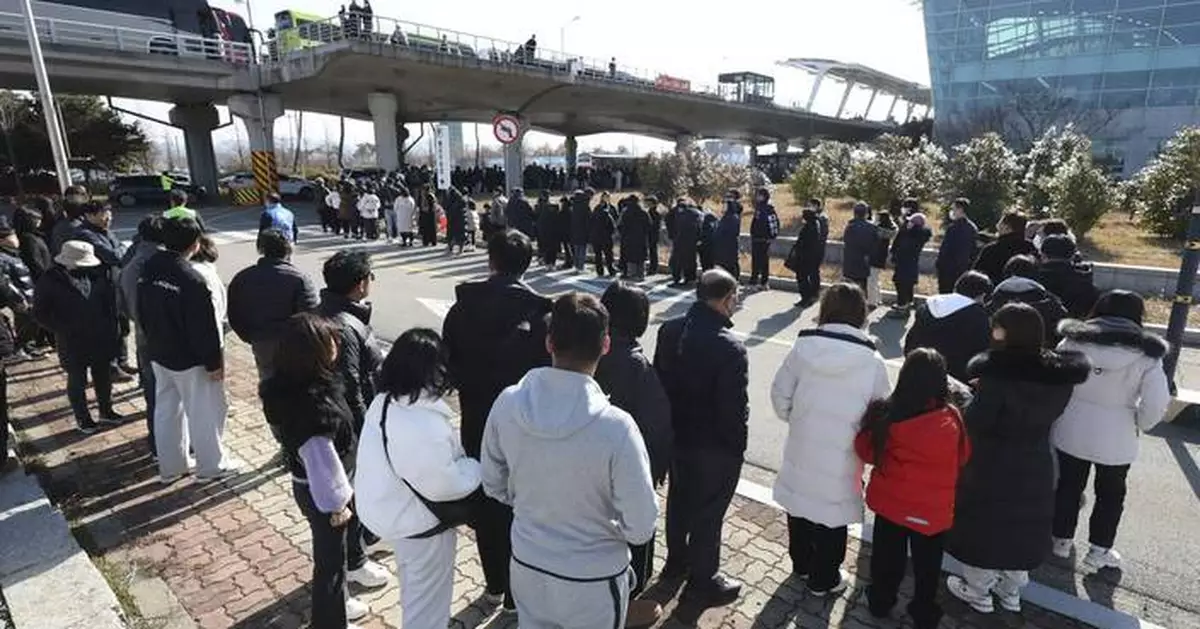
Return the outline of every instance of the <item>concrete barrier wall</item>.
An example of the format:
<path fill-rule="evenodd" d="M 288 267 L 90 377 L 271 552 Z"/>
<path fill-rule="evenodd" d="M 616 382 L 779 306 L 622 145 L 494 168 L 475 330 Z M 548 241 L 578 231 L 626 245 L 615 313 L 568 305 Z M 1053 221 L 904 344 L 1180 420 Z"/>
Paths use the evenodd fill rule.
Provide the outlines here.
<path fill-rule="evenodd" d="M 1094 281 L 1096 286 L 1103 290 L 1118 288 L 1134 291 L 1144 295 L 1167 296 L 1173 294 L 1179 270 L 1150 267 L 1113 264 L 1094 263 Z M 827 245 L 825 260 L 826 264 L 840 264 L 842 260 L 842 242 L 830 240 Z M 793 237 L 779 237 L 773 244 L 771 252 L 774 257 L 786 257 L 796 239 Z M 936 250 L 927 248 L 922 253 L 920 263 L 921 272 L 930 275 L 935 274 Z M 749 251 L 750 239 L 746 233 L 741 236 L 743 251 Z M 1198 282 L 1194 294 L 1195 298 L 1200 298 L 1200 282 Z"/>

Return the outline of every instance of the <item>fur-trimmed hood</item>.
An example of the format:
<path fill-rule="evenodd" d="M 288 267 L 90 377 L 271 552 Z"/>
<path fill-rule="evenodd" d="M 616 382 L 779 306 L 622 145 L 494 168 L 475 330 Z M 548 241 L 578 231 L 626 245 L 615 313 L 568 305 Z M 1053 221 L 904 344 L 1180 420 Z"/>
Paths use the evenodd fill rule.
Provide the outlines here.
<path fill-rule="evenodd" d="M 1116 317 L 1100 317 L 1084 321 L 1069 319 L 1064 320 L 1059 324 L 1058 331 L 1065 338 L 1076 342 L 1103 346 L 1128 348 L 1155 359 L 1164 357 L 1170 348 L 1168 342 L 1158 335 L 1147 331 L 1132 321 Z"/>
<path fill-rule="evenodd" d="M 1044 351 L 1038 354 L 1000 350 L 989 350 L 978 355 L 970 361 L 967 370 L 970 378 L 985 377 L 994 377 L 1005 380 L 1031 382 L 1052 385 L 1077 385 L 1086 381 L 1091 370 L 1091 364 L 1087 356 L 1082 353 L 1074 351 Z"/>

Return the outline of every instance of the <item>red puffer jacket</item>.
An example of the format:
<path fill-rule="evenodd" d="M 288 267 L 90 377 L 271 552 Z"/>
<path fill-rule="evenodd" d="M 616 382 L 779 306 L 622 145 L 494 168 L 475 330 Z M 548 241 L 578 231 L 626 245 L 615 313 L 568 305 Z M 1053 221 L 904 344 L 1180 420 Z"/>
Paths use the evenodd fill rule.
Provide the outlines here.
<path fill-rule="evenodd" d="M 891 424 L 885 451 L 879 465 L 873 468 L 866 492 L 866 504 L 877 514 L 924 535 L 934 535 L 950 529 L 953 522 L 956 484 L 960 470 L 969 457 L 970 448 L 962 420 L 957 408 L 948 406 Z M 875 460 L 870 434 L 863 430 L 856 438 L 855 449 L 860 458 L 869 463 Z"/>

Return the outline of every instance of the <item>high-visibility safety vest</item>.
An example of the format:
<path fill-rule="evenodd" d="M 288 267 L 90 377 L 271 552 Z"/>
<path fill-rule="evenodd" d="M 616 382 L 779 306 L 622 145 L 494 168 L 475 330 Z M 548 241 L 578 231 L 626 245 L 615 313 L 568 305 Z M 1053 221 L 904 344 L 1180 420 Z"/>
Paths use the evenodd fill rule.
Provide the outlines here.
<path fill-rule="evenodd" d="M 197 219 L 197 212 L 194 210 L 181 205 L 181 206 L 172 207 L 163 213 L 163 218 L 170 219 L 185 219 L 183 218 Z"/>
<path fill-rule="evenodd" d="M 169 191 L 173 189 L 174 179 L 168 175 L 164 174 L 160 176 L 160 183 L 164 191 Z"/>

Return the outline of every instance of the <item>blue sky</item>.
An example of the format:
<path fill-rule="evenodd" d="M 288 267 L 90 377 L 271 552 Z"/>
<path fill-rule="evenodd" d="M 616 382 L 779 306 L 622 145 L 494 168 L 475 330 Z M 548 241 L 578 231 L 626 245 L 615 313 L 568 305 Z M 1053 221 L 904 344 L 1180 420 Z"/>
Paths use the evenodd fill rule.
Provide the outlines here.
<path fill-rule="evenodd" d="M 603 2 L 580 2 L 576 0 L 526 0 L 516 3 L 475 0 L 452 2 L 422 2 L 378 0 L 372 3 L 377 16 L 520 43 L 536 32 L 542 49 L 559 49 L 560 34 L 571 54 L 606 60 L 615 55 L 618 63 L 715 85 L 717 73 L 732 71 L 756 71 L 776 77 L 777 102 L 806 101 L 812 82 L 802 71 L 775 66 L 776 61 L 791 57 L 818 57 L 858 63 L 927 85 L 929 76 L 921 11 L 908 0 L 741 0 L 734 3 L 685 3 L 680 0 L 607 0 Z M 253 11 L 248 11 L 244 0 L 209 0 L 214 5 L 251 17 L 259 30 L 269 29 L 276 11 L 288 9 L 333 16 L 341 3 L 324 0 L 249 0 Z M 666 143 L 616 133 L 580 138 L 581 150 L 626 145 L 641 153 L 666 148 Z M 305 141 L 320 142 L 331 133 L 336 138 L 337 118 L 314 115 L 305 116 Z M 121 106 L 165 119 L 169 104 L 118 99 Z M 826 84 L 816 106 L 818 112 L 832 113 L 840 101 L 841 86 Z M 347 145 L 373 140 L 368 122 L 349 121 Z M 856 91 L 846 107 L 849 115 L 861 113 L 869 100 L 866 91 Z M 557 144 L 562 138 L 536 133 L 527 138 L 527 145 Z M 277 122 L 276 136 L 294 134 L 294 117 Z M 233 127 L 216 132 L 217 146 L 233 143 Z M 157 138 L 176 131 L 149 123 L 146 128 Z M 484 144 L 492 143 L 490 129 L 479 130 Z M 473 144 L 473 131 L 468 127 L 464 135 L 468 144 Z M 873 113 L 881 118 L 879 100 Z"/>

